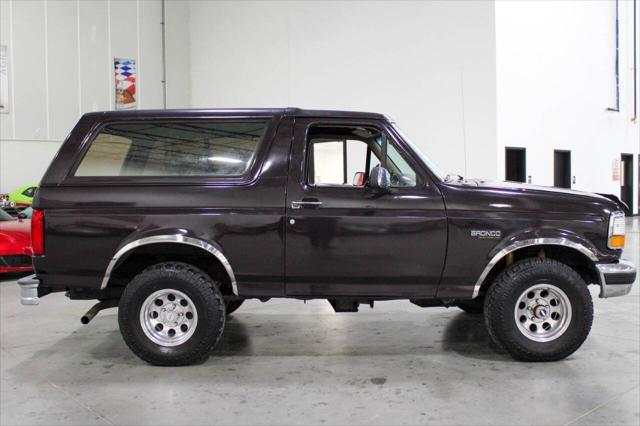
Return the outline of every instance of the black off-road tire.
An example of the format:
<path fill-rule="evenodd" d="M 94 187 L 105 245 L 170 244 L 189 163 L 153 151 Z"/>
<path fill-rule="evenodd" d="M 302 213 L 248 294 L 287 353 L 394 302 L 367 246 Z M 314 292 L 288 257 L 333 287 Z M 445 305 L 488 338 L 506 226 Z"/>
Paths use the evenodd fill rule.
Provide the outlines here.
<path fill-rule="evenodd" d="M 243 304 L 244 300 L 231 300 L 225 302 L 226 308 L 226 315 L 228 316 L 232 313 L 234 312 Z"/>
<path fill-rule="evenodd" d="M 591 296 L 586 283 L 577 272 L 567 265 L 551 259 L 529 258 L 515 263 L 500 273 L 486 293 L 484 306 L 486 327 L 495 343 L 518 360 L 527 361 L 554 361 L 562 359 L 574 353 L 586 339 L 590 331 L 593 318 L 593 306 Z M 514 311 L 520 295 L 532 286 L 539 283 L 550 283 L 559 288 L 567 295 L 572 311 L 571 319 L 565 332 L 553 340 L 546 342 L 540 342 L 529 339 L 520 330 L 517 324 Z"/>
<path fill-rule="evenodd" d="M 139 273 L 126 287 L 119 302 L 118 319 L 121 333 L 127 345 L 138 357 L 154 365 L 167 366 L 174 366 L 194 364 L 206 360 L 221 336 L 225 325 L 225 303 L 216 283 L 203 271 L 191 265 L 177 262 L 168 262 L 154 265 Z M 174 289 L 186 294 L 196 307 L 198 321 L 195 330 L 189 339 L 176 346 L 162 346 L 151 340 L 143 331 L 140 319 L 140 313 L 143 303 L 152 293 L 164 289 Z"/>
<path fill-rule="evenodd" d="M 465 312 L 469 314 L 476 315 L 482 314 L 484 311 L 484 306 L 482 302 L 477 300 L 471 300 L 467 301 L 457 303 L 458 308 Z"/>

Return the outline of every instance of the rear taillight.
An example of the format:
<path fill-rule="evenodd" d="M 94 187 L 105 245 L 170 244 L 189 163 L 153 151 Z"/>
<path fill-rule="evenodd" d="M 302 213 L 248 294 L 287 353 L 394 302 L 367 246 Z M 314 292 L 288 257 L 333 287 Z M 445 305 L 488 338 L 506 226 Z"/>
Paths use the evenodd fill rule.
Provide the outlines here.
<path fill-rule="evenodd" d="M 33 210 L 31 221 L 31 235 L 33 255 L 44 255 L 44 211 L 40 210 Z"/>

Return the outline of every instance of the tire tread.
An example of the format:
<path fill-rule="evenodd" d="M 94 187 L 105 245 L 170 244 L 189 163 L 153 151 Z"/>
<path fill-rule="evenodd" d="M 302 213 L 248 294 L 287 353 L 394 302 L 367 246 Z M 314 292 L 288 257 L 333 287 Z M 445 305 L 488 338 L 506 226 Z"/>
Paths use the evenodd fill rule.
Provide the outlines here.
<path fill-rule="evenodd" d="M 125 289 L 121 298 L 119 308 L 119 323 L 121 332 L 126 343 L 135 354 L 142 359 L 154 365 L 172 366 L 196 364 L 207 359 L 211 351 L 219 341 L 223 332 L 226 318 L 225 311 L 225 305 L 223 297 L 219 290 L 219 284 L 211 279 L 205 272 L 191 265 L 180 262 L 164 262 L 152 266 L 137 274 Z M 165 278 L 167 274 L 180 275 L 182 279 L 194 286 L 196 290 L 206 296 L 209 291 L 212 297 L 203 297 L 201 301 L 205 305 L 205 309 L 213 309 L 218 314 L 218 326 L 215 331 L 215 337 L 202 339 L 190 351 L 170 357 L 158 354 L 145 348 L 144 344 L 136 337 L 131 326 L 132 322 L 140 321 L 138 316 L 130 317 L 129 303 L 137 303 L 134 294 L 147 280 L 155 278 Z M 213 328 L 213 324 L 203 324 L 204 326 Z"/>
<path fill-rule="evenodd" d="M 577 272 L 567 265 L 555 260 L 546 258 L 528 258 L 519 261 L 508 267 L 499 274 L 487 292 L 485 298 L 485 320 L 488 331 L 492 339 L 499 347 L 512 355 L 516 359 L 524 361 L 553 361 L 563 359 L 575 352 L 582 344 L 590 332 L 593 318 L 593 305 L 590 293 L 585 282 Z M 504 326 L 509 321 L 513 321 L 513 307 L 505 306 L 507 300 L 517 282 L 531 274 L 539 273 L 542 269 L 546 273 L 555 274 L 574 286 L 581 296 L 576 300 L 571 300 L 572 304 L 580 303 L 586 315 L 582 318 L 572 318 L 572 323 L 580 328 L 576 330 L 577 337 L 561 348 L 551 353 L 543 353 L 531 349 L 521 344 Z M 573 309 L 574 315 L 577 309 Z"/>

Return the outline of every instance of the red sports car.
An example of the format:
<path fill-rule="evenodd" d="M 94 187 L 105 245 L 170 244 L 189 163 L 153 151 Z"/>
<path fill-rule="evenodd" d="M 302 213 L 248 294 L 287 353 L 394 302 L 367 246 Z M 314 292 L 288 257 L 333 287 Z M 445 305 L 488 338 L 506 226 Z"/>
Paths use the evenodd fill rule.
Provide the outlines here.
<path fill-rule="evenodd" d="M 21 213 L 20 218 L 14 218 L 0 208 L 0 274 L 5 273 L 10 273 L 27 272 L 32 270 L 31 229 L 31 220 L 28 212 Z"/>

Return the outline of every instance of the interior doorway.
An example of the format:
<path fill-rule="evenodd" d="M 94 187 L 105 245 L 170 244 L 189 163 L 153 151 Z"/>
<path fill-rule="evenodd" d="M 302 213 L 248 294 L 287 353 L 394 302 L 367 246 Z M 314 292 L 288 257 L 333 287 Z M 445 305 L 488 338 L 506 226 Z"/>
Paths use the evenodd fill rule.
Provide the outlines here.
<path fill-rule="evenodd" d="M 629 210 L 633 212 L 633 184 L 634 180 L 633 175 L 633 154 L 621 154 L 620 173 L 620 199 L 629 206 Z"/>
<path fill-rule="evenodd" d="M 565 150 L 554 150 L 554 186 L 562 188 L 571 188 L 571 151 Z"/>
<path fill-rule="evenodd" d="M 524 182 L 526 181 L 526 149 L 522 148 L 506 147 L 505 156 L 505 178 L 507 181 Z"/>

